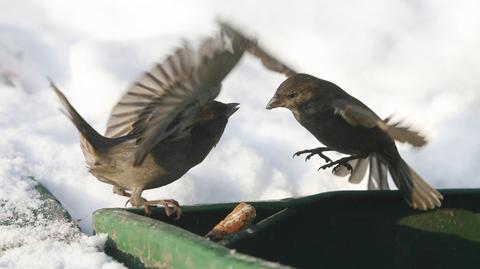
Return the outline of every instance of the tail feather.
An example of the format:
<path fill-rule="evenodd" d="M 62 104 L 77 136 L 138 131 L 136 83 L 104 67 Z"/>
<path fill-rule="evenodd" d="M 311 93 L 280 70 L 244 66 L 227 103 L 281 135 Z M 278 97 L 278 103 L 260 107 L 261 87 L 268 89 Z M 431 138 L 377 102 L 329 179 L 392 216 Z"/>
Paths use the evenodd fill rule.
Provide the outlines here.
<path fill-rule="evenodd" d="M 81 141 L 83 142 L 87 141 L 89 145 L 84 145 L 82 142 L 82 147 L 90 148 L 90 150 L 97 150 L 107 145 L 106 138 L 101 135 L 82 118 L 81 116 L 69 102 L 62 92 L 58 89 L 56 85 L 50 80 L 50 85 L 53 90 L 58 97 L 65 110 L 64 114 L 71 120 L 81 135 Z"/>
<path fill-rule="evenodd" d="M 399 160 L 394 163 L 389 165 L 390 170 L 393 180 L 399 189 L 403 194 L 405 199 L 412 208 L 423 210 L 431 209 L 441 206 L 441 200 L 443 200 L 443 196 L 422 179 L 415 171 L 408 166 L 404 160 L 400 158 Z"/>
<path fill-rule="evenodd" d="M 367 158 L 363 158 L 365 159 L 359 159 L 355 165 L 351 167 L 353 167 L 349 180 L 349 182 L 356 184 L 360 183 L 363 179 L 365 176 L 368 167 L 369 159 Z"/>
<path fill-rule="evenodd" d="M 389 190 L 388 177 L 388 168 L 386 164 L 375 154 L 371 154 L 369 157 L 370 170 L 369 171 L 368 190 Z"/>
<path fill-rule="evenodd" d="M 367 169 L 368 167 L 368 190 L 389 190 L 388 179 L 388 169 L 386 164 L 375 154 L 371 154 L 368 158 L 362 159 L 358 159 L 352 160 L 348 162 L 353 169 L 351 172 L 344 166 L 342 166 L 335 170 L 334 175 L 344 177 L 350 174 L 349 181 L 350 183 L 357 184 L 361 182 L 364 178 L 367 173 Z"/>
<path fill-rule="evenodd" d="M 400 126 L 401 122 L 391 123 L 391 117 L 389 117 L 384 120 L 384 124 L 381 128 L 385 130 L 389 135 L 393 139 L 402 143 L 407 143 L 415 147 L 423 147 L 427 142 L 426 138 L 419 132 L 410 128 L 406 126 Z"/>

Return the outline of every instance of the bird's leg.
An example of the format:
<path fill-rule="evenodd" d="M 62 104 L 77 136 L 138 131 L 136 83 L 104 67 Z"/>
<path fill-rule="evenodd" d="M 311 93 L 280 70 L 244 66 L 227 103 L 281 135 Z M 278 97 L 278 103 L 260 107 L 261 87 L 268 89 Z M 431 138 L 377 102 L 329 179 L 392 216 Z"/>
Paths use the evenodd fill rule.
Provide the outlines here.
<path fill-rule="evenodd" d="M 180 206 L 178 202 L 172 199 L 154 200 L 149 201 L 142 197 L 141 198 L 141 194 L 144 188 L 135 188 L 132 192 L 132 194 L 130 194 L 120 187 L 116 186 L 113 188 L 114 193 L 124 196 L 131 197 L 126 201 L 125 206 L 131 203 L 132 207 L 144 207 L 145 213 L 146 216 L 150 216 L 152 211 L 152 207 L 159 205 L 164 206 L 165 210 L 167 216 L 171 216 L 175 212 L 177 221 L 180 217 L 182 212 Z"/>
<path fill-rule="evenodd" d="M 351 172 L 353 169 L 351 165 L 348 162 L 352 160 L 358 159 L 362 159 L 367 157 L 369 155 L 361 154 L 355 154 L 357 155 L 353 155 L 346 157 L 342 158 L 324 165 L 317 169 L 319 170 L 324 169 L 334 166 L 333 171 L 335 171 L 341 167 L 339 166 L 343 166 L 345 167 Z"/>
<path fill-rule="evenodd" d="M 141 197 L 142 191 L 143 193 L 143 188 L 137 188 L 133 189 L 132 193 L 130 194 L 126 192 L 122 188 L 117 188 L 117 189 L 114 187 L 114 192 L 118 194 L 116 191 L 120 192 L 121 193 L 119 194 L 127 197 L 131 197 L 126 201 L 125 206 L 126 207 L 129 202 L 132 206 L 133 207 L 142 207 L 147 200 L 145 198 Z M 123 190 L 123 194 L 121 191 Z M 147 213 L 147 209 L 145 212 Z"/>
<path fill-rule="evenodd" d="M 131 194 L 125 191 L 125 189 L 119 186 L 114 186 L 113 189 L 113 193 L 114 193 L 121 196 L 128 197 L 130 198 L 131 196 Z M 125 208 L 131 201 L 131 199 L 128 199 L 125 203 Z"/>
<path fill-rule="evenodd" d="M 176 215 L 176 219 L 179 219 L 182 211 L 178 202 L 172 199 L 154 200 L 149 201 L 140 196 L 144 188 L 135 188 L 132 192 L 130 197 L 125 204 L 125 207 L 129 202 L 134 207 L 144 207 L 145 213 L 146 216 L 150 216 L 152 212 L 152 207 L 159 205 L 163 206 L 165 208 L 165 212 L 167 216 L 171 216 L 174 212 Z M 131 194 L 126 193 L 129 195 Z M 121 189 L 116 190 L 122 190 Z"/>
<path fill-rule="evenodd" d="M 118 195 L 127 197 L 131 198 L 132 195 L 126 191 L 125 190 L 125 189 L 119 186 L 114 186 L 113 189 L 113 193 L 117 194 Z M 128 199 L 125 203 L 125 208 L 131 201 L 131 199 Z"/>
<path fill-rule="evenodd" d="M 114 186 L 113 189 L 113 193 L 123 196 L 127 197 L 131 197 L 131 194 L 127 192 L 123 188 L 118 186 Z"/>
<path fill-rule="evenodd" d="M 332 160 L 330 158 L 323 154 L 323 152 L 328 151 L 333 151 L 333 149 L 326 147 L 319 147 L 317 148 L 304 150 L 296 152 L 293 156 L 294 157 L 299 156 L 303 154 L 308 154 L 305 159 L 305 161 L 309 160 L 312 156 L 317 155 L 318 155 L 323 159 L 324 159 L 326 163 L 332 162 Z"/>
<path fill-rule="evenodd" d="M 179 204 L 176 200 L 170 199 L 164 199 L 160 200 L 155 200 L 147 201 L 144 203 L 145 211 L 149 210 L 151 214 L 151 208 L 149 208 L 156 205 L 160 205 L 165 208 L 165 212 L 167 216 L 171 216 L 174 212 L 176 214 L 176 218 L 174 219 L 178 220 L 180 217 L 182 212 Z"/>

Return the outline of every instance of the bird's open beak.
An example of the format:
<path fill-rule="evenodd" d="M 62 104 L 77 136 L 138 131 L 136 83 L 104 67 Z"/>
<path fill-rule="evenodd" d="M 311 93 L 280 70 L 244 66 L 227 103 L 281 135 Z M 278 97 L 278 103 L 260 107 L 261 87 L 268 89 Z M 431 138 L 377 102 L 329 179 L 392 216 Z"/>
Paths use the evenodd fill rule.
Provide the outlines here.
<path fill-rule="evenodd" d="M 277 95 L 274 95 L 270 101 L 268 103 L 266 107 L 266 109 L 270 109 L 268 110 L 278 107 L 282 107 L 284 106 L 283 101 L 279 99 Z"/>
<path fill-rule="evenodd" d="M 239 103 L 229 103 L 227 104 L 226 104 L 228 108 L 227 113 L 227 117 L 229 117 L 235 113 L 239 108 L 239 106 L 238 108 Z"/>

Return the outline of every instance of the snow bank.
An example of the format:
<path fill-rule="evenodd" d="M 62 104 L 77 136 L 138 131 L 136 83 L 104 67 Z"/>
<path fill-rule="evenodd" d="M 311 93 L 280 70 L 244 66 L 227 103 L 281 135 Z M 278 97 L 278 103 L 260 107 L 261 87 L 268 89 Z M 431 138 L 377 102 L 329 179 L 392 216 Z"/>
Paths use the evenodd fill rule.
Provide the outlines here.
<path fill-rule="evenodd" d="M 42 197 L 36 189 L 37 182 L 30 179 L 23 173 L 23 169 L 18 171 L 5 169 L 10 173 L 2 173 L 0 185 L 0 268 L 110 268 L 126 268 L 102 252 L 107 238 L 106 234 L 91 236 L 83 235 L 74 222 L 65 217 L 58 211 L 52 211 L 52 201 Z M 0 157 L 0 161 L 4 167 L 14 167 L 23 168 L 19 158 Z"/>

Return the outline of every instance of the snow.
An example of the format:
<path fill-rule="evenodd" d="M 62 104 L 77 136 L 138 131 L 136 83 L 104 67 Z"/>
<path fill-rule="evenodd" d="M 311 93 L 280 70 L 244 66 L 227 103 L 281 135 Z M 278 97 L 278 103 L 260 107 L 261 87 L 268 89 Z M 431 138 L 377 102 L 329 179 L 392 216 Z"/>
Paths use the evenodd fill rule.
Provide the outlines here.
<path fill-rule="evenodd" d="M 61 218 L 56 218 L 49 215 L 43 209 L 47 206 L 45 201 L 40 199 L 40 195 L 35 189 L 37 182 L 27 177 L 23 172 L 22 158 L 1 157 L 1 163 L 6 167 L 19 167 L 19 171 L 8 171 L 10 174 L 3 174 L 0 183 L 0 237 L 0 268 L 98 268 L 119 269 L 125 267 L 108 256 L 102 251 L 108 235 L 102 234 L 92 236 L 88 236 L 82 233 L 74 222 Z M 4 171 L 9 169 L 1 169 Z"/>
<path fill-rule="evenodd" d="M 114 195 L 111 188 L 88 174 L 79 146 L 75 127 L 58 111 L 59 105 L 48 86 L 46 76 L 54 80 L 77 109 L 99 132 L 103 132 L 111 108 L 132 80 L 153 63 L 162 59 L 185 39 L 196 41 L 214 32 L 216 16 L 232 21 L 257 37 L 264 46 L 296 69 L 333 81 L 363 101 L 383 117 L 396 113 L 396 118 L 405 119 L 426 134 L 430 143 L 419 151 L 400 144 L 401 155 L 436 188 L 458 188 L 479 187 L 476 170 L 476 160 L 480 156 L 479 131 L 480 95 L 478 73 L 480 69 L 479 2 L 473 0 L 457 1 L 454 6 L 448 1 L 302 1 L 235 1 L 104 1 L 19 0 L 0 2 L 0 81 L 5 85 L 0 87 L 0 194 L 2 204 L 0 222 L 14 209 L 24 215 L 37 206 L 28 177 L 33 177 L 49 189 L 63 204 L 86 234 L 92 234 L 91 214 L 94 210 L 106 207 L 123 207 L 125 198 Z M 365 189 L 365 184 L 353 185 L 327 171 L 316 172 L 322 161 L 318 158 L 305 163 L 302 158 L 290 158 L 295 151 L 318 146 L 318 142 L 284 110 L 266 111 L 265 106 L 283 76 L 266 71 L 253 57 L 246 56 L 226 79 L 219 101 L 241 103 L 241 109 L 233 116 L 220 142 L 203 163 L 193 169 L 180 180 L 162 188 L 144 192 L 146 199 L 173 198 L 184 204 L 283 198 L 334 190 Z M 120 267 L 100 251 L 103 238 L 78 234 L 71 243 L 49 234 L 69 235 L 72 228 L 43 224 L 34 220 L 28 228 L 1 225 L 0 244 L 19 245 L 0 254 L 0 267 L 35 267 L 33 263 L 42 263 L 41 268 L 116 268 Z M 73 260 L 74 254 L 84 258 Z"/>

